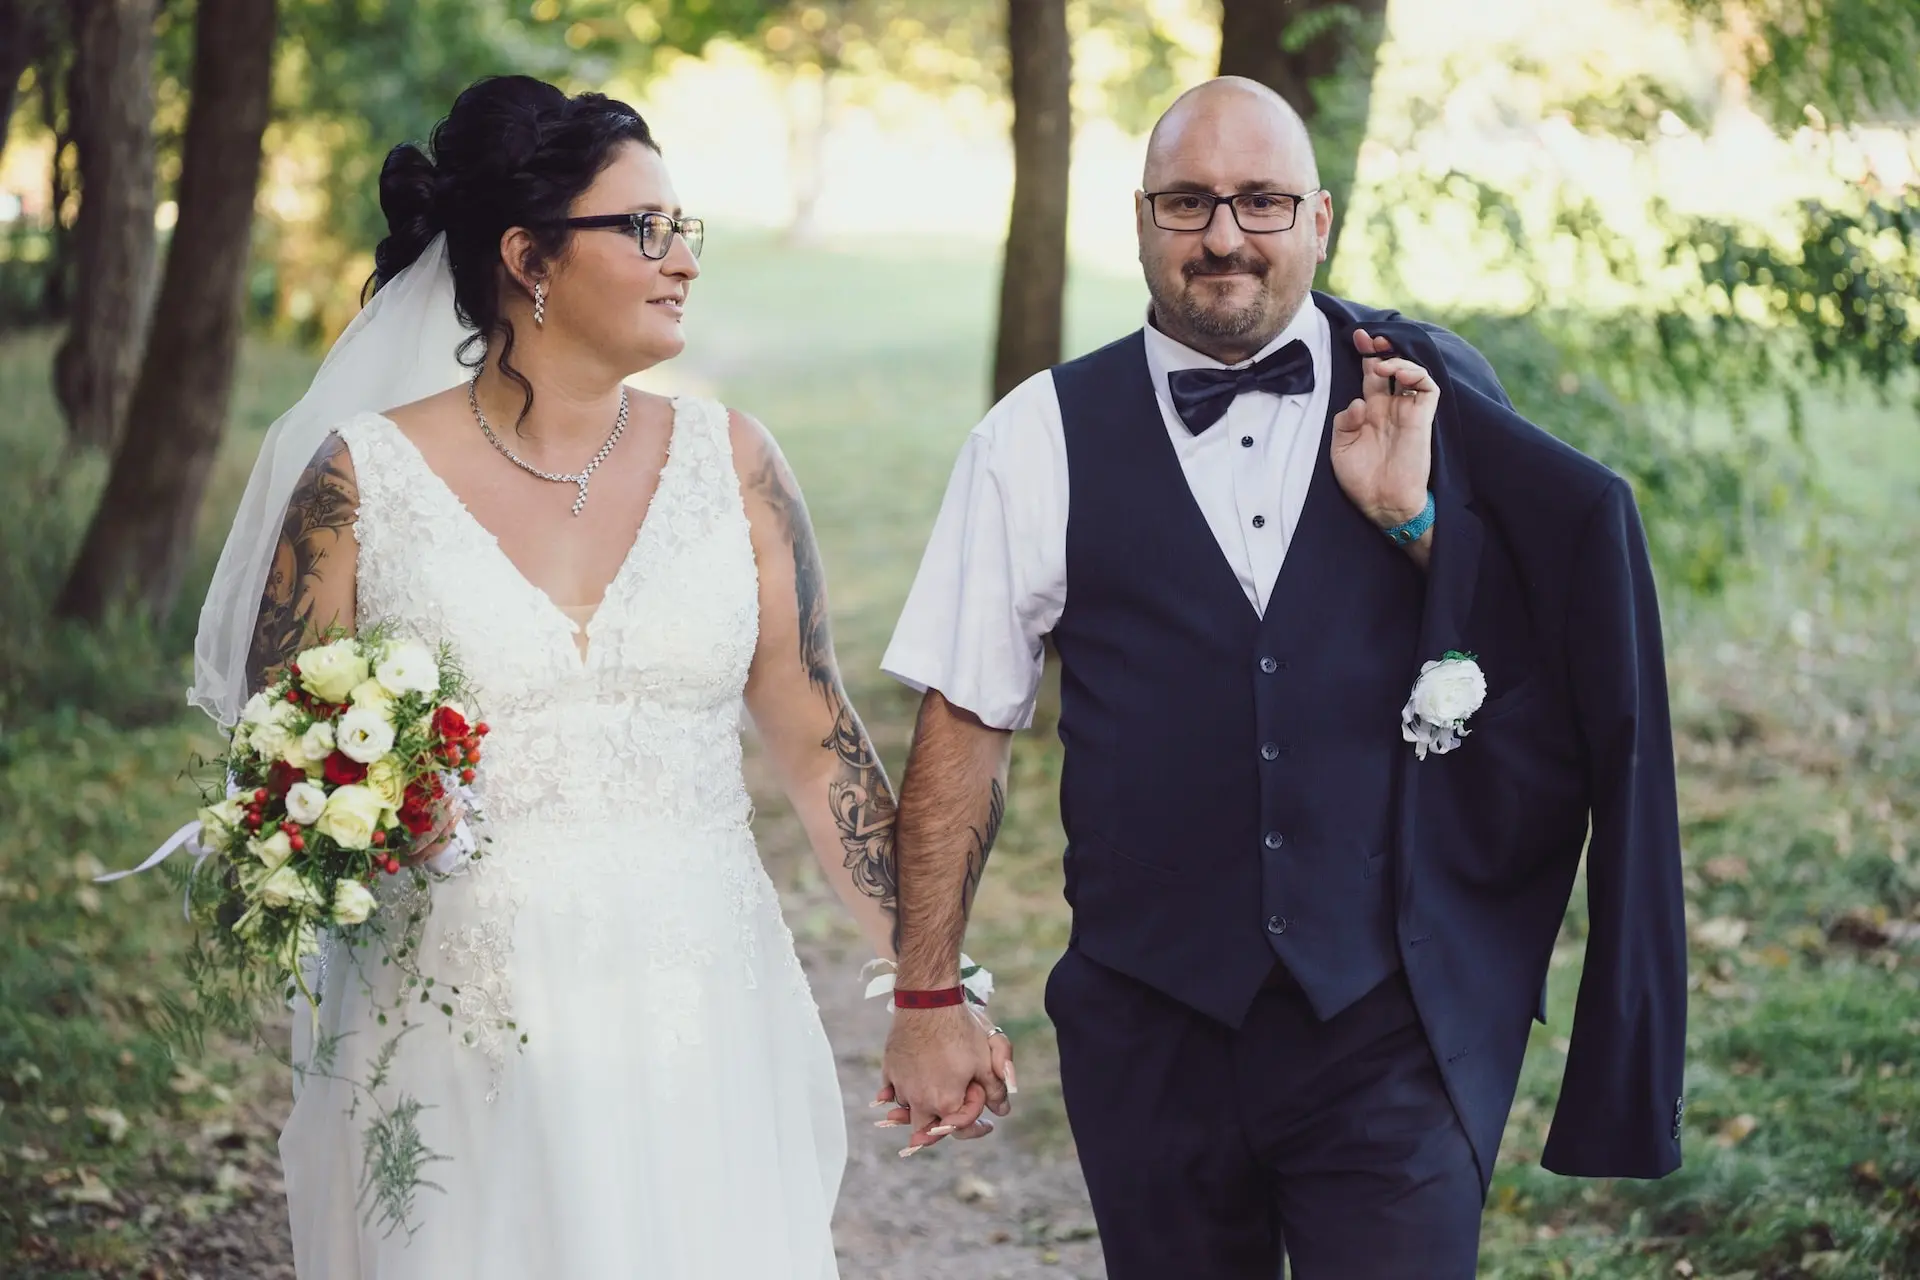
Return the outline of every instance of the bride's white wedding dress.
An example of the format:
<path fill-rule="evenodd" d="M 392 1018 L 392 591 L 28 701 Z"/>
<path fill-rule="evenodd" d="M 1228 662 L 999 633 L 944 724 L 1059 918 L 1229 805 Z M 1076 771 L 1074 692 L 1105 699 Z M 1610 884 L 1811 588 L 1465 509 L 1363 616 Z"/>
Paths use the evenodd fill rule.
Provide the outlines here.
<path fill-rule="evenodd" d="M 349 1116 L 367 1059 L 393 1032 L 374 1023 L 399 978 L 372 950 L 327 955 L 321 1029 L 346 1034 L 330 1077 L 308 1074 L 280 1141 L 300 1280 L 819 1280 L 837 1275 L 829 1227 L 845 1156 L 845 1130 L 834 1066 L 815 1005 L 752 838 L 739 746 L 742 692 L 757 636 L 757 573 L 722 407 L 676 400 L 670 454 L 640 533 L 578 644 L 577 624 L 521 574 L 391 420 L 367 413 L 339 426 L 358 476 L 358 612 L 362 624 L 388 619 L 431 642 L 450 641 L 470 675 L 491 730 L 481 771 L 483 859 L 434 888 L 420 958 L 454 1017 L 428 1015 L 403 1038 L 380 1098 L 417 1097 L 424 1145 L 446 1159 L 426 1166 L 412 1235 L 368 1222 L 362 1191 L 366 1106 Z M 296 1014 L 296 1061 L 310 1049 L 305 1009 Z"/>

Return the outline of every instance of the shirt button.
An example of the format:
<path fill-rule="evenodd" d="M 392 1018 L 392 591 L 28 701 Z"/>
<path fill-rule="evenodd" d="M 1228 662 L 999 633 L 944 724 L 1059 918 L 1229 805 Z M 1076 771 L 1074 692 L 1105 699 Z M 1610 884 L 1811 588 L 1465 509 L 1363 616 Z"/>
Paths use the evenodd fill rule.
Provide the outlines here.
<path fill-rule="evenodd" d="M 1280 754 L 1280 747 L 1275 743 L 1269 742 L 1262 745 L 1260 752 L 1262 759 L 1269 761 L 1276 760 Z"/>
<path fill-rule="evenodd" d="M 1264 838 L 1265 847 L 1271 850 L 1276 850 L 1282 847 L 1283 841 L 1282 835 L 1275 830 L 1266 834 Z"/>
<path fill-rule="evenodd" d="M 1240 443 L 1243 448 L 1251 448 L 1254 444 L 1254 438 L 1249 435 L 1241 437 Z"/>
<path fill-rule="evenodd" d="M 1269 917 L 1266 923 L 1266 928 L 1269 933 L 1276 935 L 1280 935 L 1285 933 L 1290 923 L 1287 917 L 1277 915 Z"/>
<path fill-rule="evenodd" d="M 1253 527 L 1258 528 L 1263 528 L 1266 523 L 1265 515 L 1255 515 L 1252 520 Z"/>
<path fill-rule="evenodd" d="M 1260 659 L 1259 667 L 1262 672 L 1270 674 L 1275 673 L 1278 669 L 1279 664 L 1273 657 L 1267 656 Z"/>

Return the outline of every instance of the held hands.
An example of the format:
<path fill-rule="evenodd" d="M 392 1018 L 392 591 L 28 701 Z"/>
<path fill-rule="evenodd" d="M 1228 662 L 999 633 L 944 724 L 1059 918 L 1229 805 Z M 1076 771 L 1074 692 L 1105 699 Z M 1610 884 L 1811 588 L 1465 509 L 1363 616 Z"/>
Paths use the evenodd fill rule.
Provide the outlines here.
<path fill-rule="evenodd" d="M 883 1060 L 882 1083 L 872 1107 L 889 1107 L 878 1128 L 913 1127 L 908 1146 L 899 1153 L 906 1157 L 949 1136 L 964 1139 L 979 1138 L 994 1131 L 983 1110 L 1004 1118 L 1011 1110 L 1009 1095 L 1017 1091 L 1009 1037 L 994 1027 L 982 1008 L 969 1002 L 943 1009 L 895 1010 Z"/>
<path fill-rule="evenodd" d="M 1431 467 L 1431 433 L 1439 398 L 1438 386 L 1425 368 L 1392 354 L 1390 341 L 1356 328 L 1353 341 L 1363 360 L 1362 395 L 1334 416 L 1331 463 L 1343 492 L 1367 517 L 1382 529 L 1391 529 L 1420 515 L 1426 503 Z"/>

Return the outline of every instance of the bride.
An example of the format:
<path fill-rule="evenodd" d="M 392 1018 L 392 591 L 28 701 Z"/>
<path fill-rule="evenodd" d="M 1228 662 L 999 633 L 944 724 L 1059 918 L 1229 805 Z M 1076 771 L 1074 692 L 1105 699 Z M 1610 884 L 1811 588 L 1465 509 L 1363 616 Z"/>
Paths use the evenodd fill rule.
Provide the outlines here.
<path fill-rule="evenodd" d="M 485 1278 L 769 1280 L 837 1274 L 829 1225 L 846 1151 L 834 1062 L 772 886 L 756 855 L 741 768 L 740 710 L 749 711 L 819 861 L 879 956 L 892 956 L 894 794 L 836 672 L 819 557 L 799 488 L 764 427 L 715 403 L 632 392 L 624 378 L 676 355 L 704 228 L 681 212 L 649 127 L 625 104 L 510 76 L 470 87 L 432 134 L 431 153 L 396 147 L 379 178 L 390 233 L 377 250 L 375 294 L 263 449 L 201 619 L 194 700 L 228 724 L 267 674 L 328 629 L 388 621 L 459 654 L 492 732 L 478 778 L 487 851 L 431 886 L 421 965 L 449 986 L 454 1036 L 427 1022 L 401 1038 L 381 1088 L 421 1100 L 420 1140 L 433 1153 L 413 1230 L 386 1230 L 365 1204 L 367 1159 L 355 1086 L 388 1036 L 378 1025 L 398 994 L 394 970 L 334 946 L 323 959 L 319 1043 L 295 1034 L 303 1082 L 280 1142 L 301 1280 Z"/>

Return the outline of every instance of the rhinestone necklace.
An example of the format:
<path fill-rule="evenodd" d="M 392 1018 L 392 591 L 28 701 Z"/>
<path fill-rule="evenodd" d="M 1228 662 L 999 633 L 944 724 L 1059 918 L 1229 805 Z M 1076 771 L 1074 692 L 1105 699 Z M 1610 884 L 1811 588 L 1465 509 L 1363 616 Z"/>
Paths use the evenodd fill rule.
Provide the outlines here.
<path fill-rule="evenodd" d="M 552 473 L 533 466 L 518 456 L 496 436 L 480 407 L 477 398 L 478 373 L 469 381 L 468 392 L 469 405 L 476 421 L 490 443 L 512 463 L 534 476 L 551 482 L 576 484 L 579 493 L 572 505 L 572 514 L 577 517 L 587 501 L 590 477 L 609 455 L 623 434 L 629 419 L 629 398 L 627 388 L 622 386 L 620 404 L 615 423 L 606 441 L 580 472 L 572 474 Z"/>

